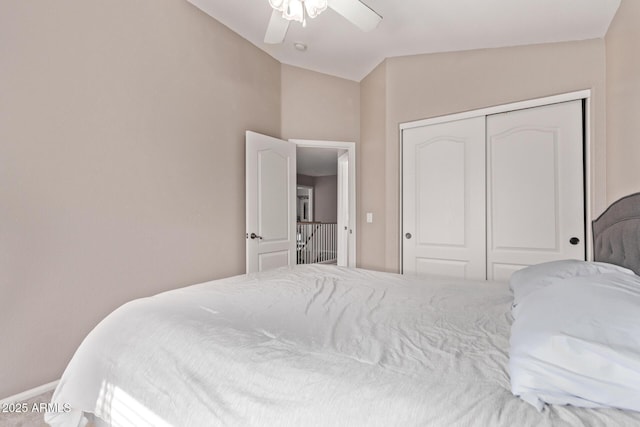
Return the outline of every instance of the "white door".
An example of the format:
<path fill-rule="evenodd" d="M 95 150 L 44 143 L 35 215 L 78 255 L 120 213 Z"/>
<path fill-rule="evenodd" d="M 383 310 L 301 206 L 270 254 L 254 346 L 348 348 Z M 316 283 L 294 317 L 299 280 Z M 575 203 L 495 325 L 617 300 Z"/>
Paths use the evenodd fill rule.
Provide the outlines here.
<path fill-rule="evenodd" d="M 295 235 L 296 213 L 296 144 L 256 133 L 247 130 L 246 135 L 246 267 L 247 273 L 266 270 L 278 267 L 296 265 L 296 244 Z"/>
<path fill-rule="evenodd" d="M 582 101 L 580 100 L 487 116 L 487 275 L 489 279 L 507 280 L 513 271 L 532 264 L 559 259 L 585 259 L 585 224 L 584 219 Z"/>
<path fill-rule="evenodd" d="M 337 266 L 349 266 L 348 252 L 349 244 L 349 155 L 348 151 L 338 156 L 337 175 L 337 252 Z"/>
<path fill-rule="evenodd" d="M 403 237 L 403 274 L 436 274 L 471 279 L 486 279 L 485 232 L 485 117 L 478 117 L 457 121 L 403 130 Z"/>

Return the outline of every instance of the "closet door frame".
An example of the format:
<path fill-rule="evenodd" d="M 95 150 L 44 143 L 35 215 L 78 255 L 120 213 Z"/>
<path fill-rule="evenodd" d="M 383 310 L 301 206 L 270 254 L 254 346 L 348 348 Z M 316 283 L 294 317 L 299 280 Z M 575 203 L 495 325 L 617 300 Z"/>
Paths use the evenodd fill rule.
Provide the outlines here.
<path fill-rule="evenodd" d="M 400 177 L 403 177 L 403 161 L 402 157 L 403 145 L 403 131 L 407 129 L 438 124 L 477 117 L 542 106 L 569 101 L 584 100 L 584 196 L 585 216 L 586 252 L 587 260 L 593 260 L 593 244 L 589 226 L 592 221 L 592 187 L 591 154 L 592 150 L 591 143 L 591 89 L 584 90 L 522 101 L 442 116 L 403 123 L 399 125 L 400 135 Z M 400 179 L 400 195 L 399 236 L 403 231 L 402 217 L 403 219 L 402 179 Z M 403 244 L 399 245 L 400 272 L 403 273 Z"/>

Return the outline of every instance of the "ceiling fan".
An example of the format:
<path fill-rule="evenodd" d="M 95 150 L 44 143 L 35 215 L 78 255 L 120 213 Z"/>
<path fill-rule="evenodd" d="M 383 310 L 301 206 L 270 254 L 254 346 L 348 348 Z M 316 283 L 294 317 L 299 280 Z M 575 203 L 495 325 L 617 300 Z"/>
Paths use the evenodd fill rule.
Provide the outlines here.
<path fill-rule="evenodd" d="M 341 15 L 363 31 L 367 32 L 373 30 L 383 18 L 377 13 L 359 0 L 268 0 L 273 9 L 265 35 L 264 42 L 270 44 L 279 44 L 283 42 L 291 21 L 294 20 L 301 22 L 305 27 L 307 17 L 314 18 L 328 7 L 332 9 Z"/>

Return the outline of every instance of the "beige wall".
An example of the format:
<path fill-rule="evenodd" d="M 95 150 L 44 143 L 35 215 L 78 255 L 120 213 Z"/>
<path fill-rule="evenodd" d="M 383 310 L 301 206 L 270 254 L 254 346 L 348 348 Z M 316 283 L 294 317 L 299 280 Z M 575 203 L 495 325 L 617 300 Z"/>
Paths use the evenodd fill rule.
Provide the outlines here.
<path fill-rule="evenodd" d="M 244 272 L 244 130 L 280 135 L 280 64 L 185 1 L 161 0 L 82 2 L 75 0 L 39 1 L 7 0 L 0 3 L 0 324 L 0 399 L 58 378 L 85 334 L 105 315 L 126 300 L 176 287 Z"/>
<path fill-rule="evenodd" d="M 331 140 L 357 143 L 360 138 L 360 84 L 356 82 L 288 65 L 282 64 L 281 125 L 283 139 L 293 139 Z"/>
<path fill-rule="evenodd" d="M 330 175 L 328 176 L 318 176 L 314 178 L 314 221 L 326 223 L 337 223 L 337 175 Z"/>
<path fill-rule="evenodd" d="M 313 188 L 313 198 L 312 202 L 313 210 L 313 221 L 317 222 L 332 223 L 337 223 L 337 175 L 319 176 L 312 176 L 297 174 L 297 185 L 301 185 L 308 186 Z"/>
<path fill-rule="evenodd" d="M 622 0 L 621 5 L 612 23 L 606 36 L 607 109 L 607 202 L 612 202 L 623 196 L 640 191 L 640 168 L 638 167 L 640 158 L 640 57 L 639 53 L 640 33 L 640 2 L 636 0 Z"/>
<path fill-rule="evenodd" d="M 386 202 L 385 197 L 386 145 L 386 116 L 387 61 L 384 61 L 361 81 L 361 122 L 360 126 L 361 142 L 359 148 L 357 162 L 357 195 L 358 215 L 357 224 L 358 228 L 356 261 L 358 267 L 380 270 L 384 270 L 385 260 L 385 224 Z M 368 224 L 365 220 L 367 211 L 373 214 L 373 222 Z"/>
<path fill-rule="evenodd" d="M 383 210 L 376 220 L 384 224 L 383 230 L 378 222 L 375 227 L 371 227 L 359 254 L 361 265 L 389 271 L 399 271 L 400 217 L 399 125 L 405 122 L 491 106 L 585 89 L 592 89 L 591 133 L 593 146 L 592 157 L 594 212 L 605 206 L 605 53 L 603 40 L 584 41 L 402 57 L 387 59 L 383 77 L 380 68 L 363 80 L 362 135 L 361 151 L 369 154 L 360 160 L 371 173 L 361 179 L 360 195 L 367 194 L 367 204 Z M 386 96 L 384 114 L 381 107 L 370 112 L 364 108 L 365 96 L 378 100 Z M 384 184 L 374 177 L 375 171 L 384 171 Z M 386 132 L 385 147 L 381 146 L 379 131 Z M 382 129 L 379 121 L 385 116 L 386 129 Z M 379 253 L 384 248 L 384 257 Z"/>
<path fill-rule="evenodd" d="M 288 65 L 282 64 L 281 126 L 283 139 L 301 139 L 356 142 L 357 204 L 358 219 L 362 218 L 363 212 L 361 205 L 362 187 L 360 176 L 360 168 L 362 164 L 362 156 L 360 142 L 360 118 L 361 100 L 360 83 Z M 362 234 L 362 223 L 357 221 L 357 251 L 359 251 Z"/>

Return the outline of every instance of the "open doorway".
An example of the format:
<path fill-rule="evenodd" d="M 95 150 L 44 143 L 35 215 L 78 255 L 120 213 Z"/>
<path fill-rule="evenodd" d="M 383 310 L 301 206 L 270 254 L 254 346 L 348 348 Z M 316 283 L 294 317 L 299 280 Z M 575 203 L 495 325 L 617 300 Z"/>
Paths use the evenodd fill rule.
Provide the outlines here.
<path fill-rule="evenodd" d="M 342 152 L 342 166 L 336 172 L 336 178 L 342 185 L 335 183 L 336 191 L 334 212 L 336 216 L 335 223 L 335 232 L 331 233 L 336 248 L 329 250 L 338 265 L 356 268 L 356 161 L 355 143 L 349 142 L 294 140 L 286 141 L 250 131 L 246 131 L 246 166 L 245 171 L 246 191 L 246 266 L 248 273 L 297 264 L 298 249 L 311 247 L 303 236 L 298 236 L 296 232 L 297 220 L 296 155 L 298 147 L 313 147 L 332 150 L 337 169 L 337 158 Z M 318 221 L 317 199 L 318 187 L 314 180 L 313 198 L 311 204 L 307 204 L 308 219 L 310 223 Z"/>
<path fill-rule="evenodd" d="M 314 141 L 292 140 L 298 144 L 296 151 L 297 165 L 297 221 L 296 226 L 297 264 L 322 263 L 355 267 L 355 170 L 349 167 L 356 164 L 349 159 L 355 156 L 355 144 L 325 141 Z"/>
<path fill-rule="evenodd" d="M 297 217 L 296 219 L 298 223 L 303 222 L 313 222 L 314 192 L 314 186 L 304 185 L 298 184 L 296 189 L 297 201 L 296 211 Z"/>

